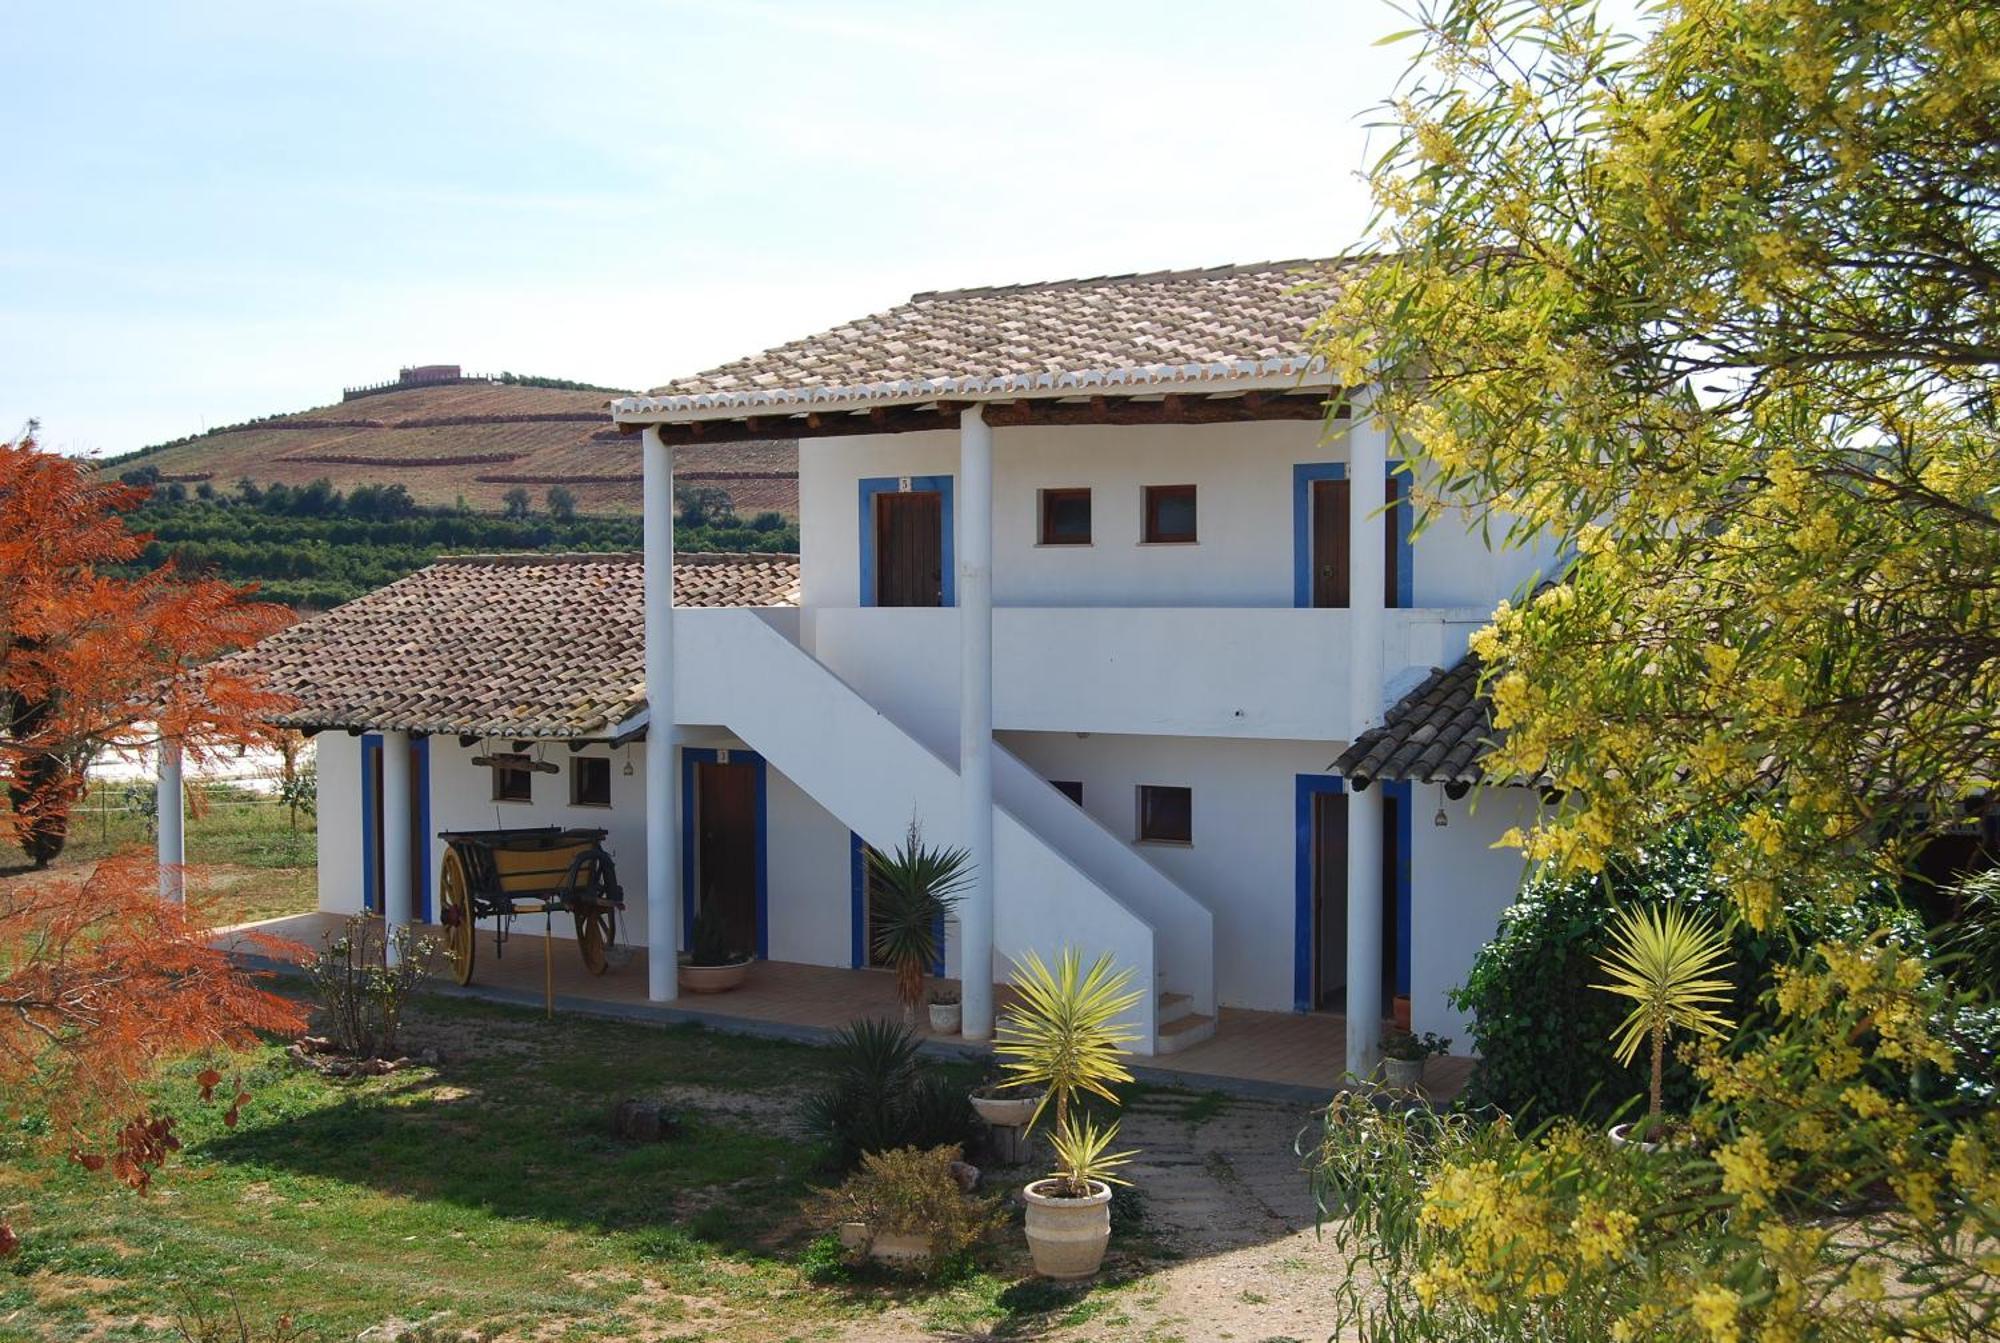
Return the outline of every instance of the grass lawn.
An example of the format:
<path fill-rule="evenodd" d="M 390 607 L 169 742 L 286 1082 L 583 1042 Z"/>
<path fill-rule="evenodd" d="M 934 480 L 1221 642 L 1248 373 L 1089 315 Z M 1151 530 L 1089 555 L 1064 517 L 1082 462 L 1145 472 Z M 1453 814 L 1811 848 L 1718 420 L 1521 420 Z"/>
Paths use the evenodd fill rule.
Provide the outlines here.
<path fill-rule="evenodd" d="M 783 1042 L 536 1014 L 462 1000 L 428 999 L 416 1010 L 406 1044 L 442 1049 L 444 1062 L 373 1079 L 329 1080 L 264 1047 L 234 1061 L 253 1099 L 234 1131 L 194 1098 L 193 1061 L 160 1079 L 161 1104 L 180 1118 L 185 1150 L 146 1198 L 59 1160 L 0 1146 L 0 1203 L 25 1237 L 21 1253 L 0 1265 L 0 1340 L 165 1338 L 190 1302 L 236 1302 L 255 1325 L 287 1312 L 331 1341 L 390 1320 L 435 1321 L 438 1337 L 573 1339 L 920 1337 L 931 1328 L 1019 1334 L 1116 1317 L 1120 1294 L 1150 1252 L 1143 1234 L 1122 1237 L 1107 1286 L 1063 1289 L 1029 1278 L 1018 1230 L 951 1286 L 930 1288 L 888 1281 L 814 1282 L 799 1265 L 812 1236 L 796 1219 L 798 1200 L 822 1173 L 793 1123 L 799 1099 L 827 1074 L 827 1051 Z M 628 1145 L 609 1136 L 610 1109 L 626 1096 L 662 1098 L 687 1117 L 684 1135 L 656 1145 Z"/>
<path fill-rule="evenodd" d="M 210 905 L 215 924 L 227 925 L 309 911 L 316 906 L 316 829 L 311 813 L 298 814 L 295 829 L 288 809 L 271 798 L 229 785 L 203 785 L 187 816 L 186 837 L 190 892 Z M 98 859 L 123 850 L 153 848 L 149 791 L 107 784 L 97 786 L 73 816 L 67 844 L 47 874 L 81 876 Z M 0 815 L 0 880 L 33 876 Z"/>

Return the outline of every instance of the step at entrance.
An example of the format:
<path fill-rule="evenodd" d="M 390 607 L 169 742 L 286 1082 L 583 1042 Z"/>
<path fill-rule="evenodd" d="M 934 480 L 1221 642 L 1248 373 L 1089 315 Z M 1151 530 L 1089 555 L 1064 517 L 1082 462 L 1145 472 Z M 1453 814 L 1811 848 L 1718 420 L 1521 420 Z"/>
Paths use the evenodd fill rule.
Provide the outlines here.
<path fill-rule="evenodd" d="M 1162 991 L 1157 997 L 1157 1019 L 1161 1027 L 1189 1015 L 1193 1012 L 1193 1000 L 1191 994 Z"/>
<path fill-rule="evenodd" d="M 1186 1012 L 1170 1022 L 1163 1022 L 1157 1027 L 1156 1052 L 1160 1054 L 1173 1053 L 1214 1037 L 1217 1020 L 1212 1016 Z"/>

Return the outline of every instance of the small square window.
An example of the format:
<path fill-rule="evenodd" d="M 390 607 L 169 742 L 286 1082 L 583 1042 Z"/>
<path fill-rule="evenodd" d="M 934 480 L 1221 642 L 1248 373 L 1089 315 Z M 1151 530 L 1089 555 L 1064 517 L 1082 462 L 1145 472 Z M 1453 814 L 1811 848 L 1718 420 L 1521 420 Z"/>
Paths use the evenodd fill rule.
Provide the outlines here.
<path fill-rule="evenodd" d="M 574 757 L 571 763 L 571 804 L 577 806 L 609 807 L 611 803 L 610 762 L 608 758 L 596 757 Z"/>
<path fill-rule="evenodd" d="M 1051 785 L 1058 791 L 1079 807 L 1083 805 L 1083 783 L 1079 780 L 1051 780 Z"/>
<path fill-rule="evenodd" d="M 1142 841 L 1183 844 L 1192 843 L 1192 788 L 1182 786 L 1140 785 L 1138 792 L 1139 819 L 1138 838 Z"/>
<path fill-rule="evenodd" d="M 1040 490 L 1040 544 L 1045 546 L 1090 544 L 1092 538 L 1091 491 L 1087 488 L 1062 488 Z"/>
<path fill-rule="evenodd" d="M 1143 520 L 1143 540 L 1148 543 L 1191 543 L 1197 540 L 1196 515 L 1196 485 L 1178 485 L 1150 486 L 1144 488 Z"/>
<path fill-rule="evenodd" d="M 520 754 L 501 754 L 495 756 L 492 769 L 493 781 L 493 801 L 532 801 L 532 784 L 533 774 L 528 757 Z"/>

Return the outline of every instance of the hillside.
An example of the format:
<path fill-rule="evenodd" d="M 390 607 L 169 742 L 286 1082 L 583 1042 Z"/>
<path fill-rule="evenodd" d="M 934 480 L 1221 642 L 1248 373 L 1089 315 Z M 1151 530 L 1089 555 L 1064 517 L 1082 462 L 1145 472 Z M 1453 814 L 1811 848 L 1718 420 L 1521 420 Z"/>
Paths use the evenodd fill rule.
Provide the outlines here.
<path fill-rule="evenodd" d="M 521 486 L 539 501 L 551 485 L 570 489 L 580 513 L 609 515 L 638 513 L 641 500 L 639 444 L 610 426 L 604 392 L 470 380 L 433 385 L 396 385 L 327 406 L 269 418 L 134 452 L 105 465 L 116 471 L 142 465 L 156 467 L 162 480 L 229 491 L 241 479 L 299 487 L 324 477 L 344 492 L 368 484 L 402 485 L 419 505 L 451 507 L 461 499 L 475 511 L 498 513 L 505 493 Z M 791 519 L 797 516 L 796 443 L 757 442 L 678 448 L 675 483 L 723 489 L 743 519 L 771 510 Z"/>

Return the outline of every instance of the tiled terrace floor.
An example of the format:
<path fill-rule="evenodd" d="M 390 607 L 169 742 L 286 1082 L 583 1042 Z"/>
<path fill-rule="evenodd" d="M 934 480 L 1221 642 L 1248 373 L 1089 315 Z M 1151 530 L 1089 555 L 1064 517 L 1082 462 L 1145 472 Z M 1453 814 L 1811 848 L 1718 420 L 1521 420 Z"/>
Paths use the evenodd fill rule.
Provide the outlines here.
<path fill-rule="evenodd" d="M 556 938 L 550 960 L 556 1008 L 665 1022 L 699 1021 L 716 1026 L 819 1039 L 860 1017 L 900 1015 L 891 976 L 883 971 L 839 969 L 775 961 L 758 962 L 744 986 L 722 995 L 682 995 L 673 1006 L 648 1003 L 645 949 L 619 949 L 604 977 L 590 976 L 570 940 Z M 1173 1054 L 1143 1059 L 1135 1071 L 1149 1080 L 1183 1085 L 1260 1092 L 1331 1095 L 1343 1071 L 1344 1019 L 1338 1015 L 1279 1013 L 1223 1008 L 1214 1037 Z M 503 1002 L 541 1004 L 544 990 L 543 938 L 526 930 L 532 919 L 522 918 L 502 957 L 496 957 L 489 925 L 480 928 L 471 993 Z M 345 922 L 339 916 L 314 912 L 218 932 L 218 944 L 249 957 L 270 954 L 253 939 L 256 934 L 293 941 L 314 949 Z M 1436 1101 L 1460 1091 L 1471 1069 L 1470 1059 L 1451 1057 L 1431 1061 L 1424 1093 Z M 983 1053 L 985 1047 L 953 1036 L 932 1036 L 936 1045 Z M 998 988 L 1002 1005 L 1008 990 Z"/>

